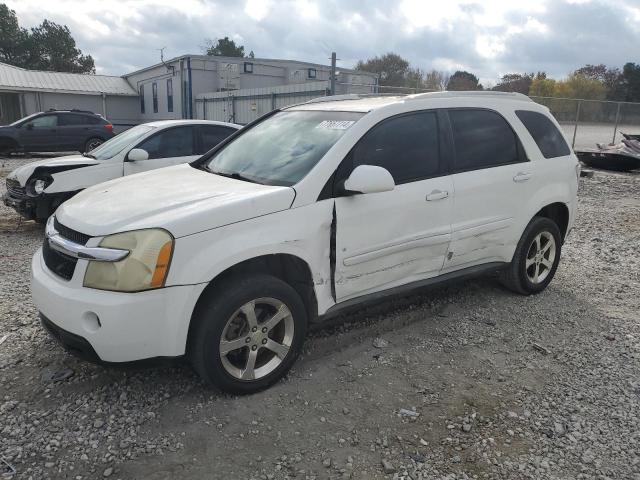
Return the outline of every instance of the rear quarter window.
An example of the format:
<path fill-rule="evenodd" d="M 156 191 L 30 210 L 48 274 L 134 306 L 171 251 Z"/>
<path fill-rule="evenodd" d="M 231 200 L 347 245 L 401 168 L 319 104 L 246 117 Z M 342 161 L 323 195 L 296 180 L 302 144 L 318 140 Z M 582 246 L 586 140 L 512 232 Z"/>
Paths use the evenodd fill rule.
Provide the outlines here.
<path fill-rule="evenodd" d="M 515 113 L 533 138 L 545 159 L 565 156 L 570 154 L 570 149 L 561 133 L 550 119 L 545 115 L 537 112 L 525 110 L 517 110 Z"/>

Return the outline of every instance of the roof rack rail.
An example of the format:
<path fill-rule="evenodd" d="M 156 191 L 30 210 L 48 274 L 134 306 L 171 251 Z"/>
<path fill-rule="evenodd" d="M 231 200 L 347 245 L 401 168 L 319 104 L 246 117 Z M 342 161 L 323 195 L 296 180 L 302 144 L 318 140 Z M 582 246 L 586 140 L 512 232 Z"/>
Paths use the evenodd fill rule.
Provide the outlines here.
<path fill-rule="evenodd" d="M 86 113 L 95 115 L 99 115 L 94 112 L 88 110 L 76 109 L 62 109 L 50 108 L 46 111 L 49 112 L 67 112 L 82 113 Z"/>
<path fill-rule="evenodd" d="M 358 99 L 377 97 L 383 97 L 404 96 L 400 94 L 370 93 L 354 93 L 350 94 L 330 95 L 327 96 L 318 97 L 302 103 L 303 104 L 309 104 L 326 102 L 337 101 L 360 100 Z"/>
<path fill-rule="evenodd" d="M 521 93 L 513 92 L 487 91 L 442 91 L 438 92 L 432 92 L 408 95 L 405 99 L 410 100 L 416 100 L 428 98 L 441 98 L 462 97 L 467 96 L 471 97 L 475 96 L 488 97 L 503 97 L 501 98 L 509 97 L 520 100 L 525 101 L 533 102 L 533 100 L 527 96 Z"/>

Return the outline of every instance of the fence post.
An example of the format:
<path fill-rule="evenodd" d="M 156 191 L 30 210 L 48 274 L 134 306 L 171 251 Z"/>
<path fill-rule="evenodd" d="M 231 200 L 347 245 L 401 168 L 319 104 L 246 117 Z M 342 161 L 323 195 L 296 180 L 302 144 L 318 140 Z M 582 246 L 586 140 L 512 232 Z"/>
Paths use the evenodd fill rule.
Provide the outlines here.
<path fill-rule="evenodd" d="M 621 105 L 620 101 L 619 103 L 618 101 L 617 108 L 617 109 L 615 121 L 614 131 L 613 135 L 612 144 L 615 144 L 615 142 L 619 120 Z"/>
<path fill-rule="evenodd" d="M 202 101 L 203 107 L 203 114 L 202 119 L 205 120 L 207 119 L 206 106 L 207 108 L 207 97 L 203 98 L 203 103 Z"/>
<path fill-rule="evenodd" d="M 576 116 L 575 120 L 573 137 L 572 142 L 572 149 L 575 147 L 575 143 L 577 131 L 580 112 L 581 108 L 582 100 L 578 100 L 578 102 L 576 112 Z"/>
<path fill-rule="evenodd" d="M 336 86 L 335 88 L 336 82 L 336 52 L 332 52 L 331 61 L 331 77 L 330 81 L 331 95 L 335 95 L 336 93 Z"/>
<path fill-rule="evenodd" d="M 271 109 L 274 110 L 276 109 L 276 94 L 274 91 L 271 95 Z"/>

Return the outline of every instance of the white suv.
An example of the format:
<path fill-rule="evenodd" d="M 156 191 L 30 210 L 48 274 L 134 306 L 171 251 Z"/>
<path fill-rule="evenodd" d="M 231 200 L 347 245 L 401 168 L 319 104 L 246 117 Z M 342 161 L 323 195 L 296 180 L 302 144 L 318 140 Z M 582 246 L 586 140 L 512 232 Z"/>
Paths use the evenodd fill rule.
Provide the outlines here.
<path fill-rule="evenodd" d="M 158 357 L 186 357 L 206 381 L 226 391 L 246 393 L 265 388 L 286 374 L 300 352 L 308 323 L 336 314 L 345 307 L 448 279 L 499 270 L 506 286 L 521 294 L 539 293 L 550 283 L 558 265 L 562 245 L 574 221 L 579 170 L 578 163 L 547 109 L 518 94 L 448 92 L 401 97 L 333 97 L 270 112 L 195 162 L 115 180 L 87 189 L 62 205 L 48 222 L 44 244 L 32 261 L 32 293 L 44 325 L 69 349 L 97 362 L 118 363 Z"/>

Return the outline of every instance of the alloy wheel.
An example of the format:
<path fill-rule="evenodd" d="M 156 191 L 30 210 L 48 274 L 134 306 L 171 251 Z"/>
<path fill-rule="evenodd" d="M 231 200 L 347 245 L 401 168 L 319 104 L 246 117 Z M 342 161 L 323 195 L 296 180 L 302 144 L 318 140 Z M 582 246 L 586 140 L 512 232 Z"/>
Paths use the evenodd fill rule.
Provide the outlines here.
<path fill-rule="evenodd" d="M 525 263 L 525 268 L 527 276 L 530 282 L 534 284 L 539 284 L 545 281 L 553 268 L 556 257 L 556 243 L 553 235 L 550 232 L 544 231 L 535 236 L 528 250 Z"/>
<path fill-rule="evenodd" d="M 289 353 L 294 337 L 294 321 L 290 310 L 282 301 L 268 297 L 253 300 L 244 304 L 227 320 L 220 339 L 219 348 L 220 359 L 226 372 L 236 379 L 249 381 L 259 379 L 274 371 L 283 361 Z"/>

